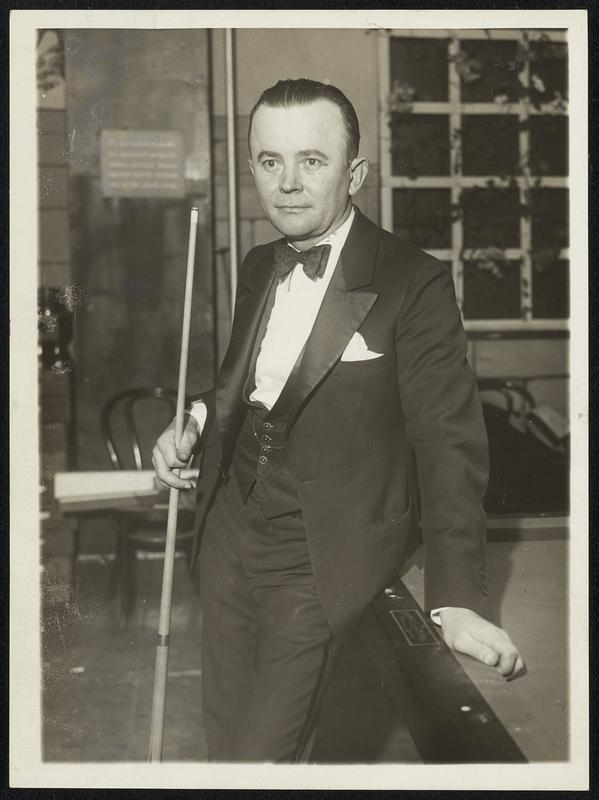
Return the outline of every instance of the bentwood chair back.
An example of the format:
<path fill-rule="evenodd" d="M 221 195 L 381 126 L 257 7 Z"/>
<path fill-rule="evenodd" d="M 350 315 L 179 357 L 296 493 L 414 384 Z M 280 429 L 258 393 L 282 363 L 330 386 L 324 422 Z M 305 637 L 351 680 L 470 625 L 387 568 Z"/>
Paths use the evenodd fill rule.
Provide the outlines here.
<path fill-rule="evenodd" d="M 118 470 L 152 470 L 151 452 L 157 437 L 175 415 L 177 394 L 175 390 L 154 386 L 125 389 L 112 397 L 103 406 L 100 418 L 101 434 L 112 468 Z M 133 510 L 122 510 L 111 512 L 117 532 L 117 543 L 113 570 L 110 583 L 109 596 L 119 598 L 120 620 L 122 625 L 126 624 L 133 612 L 138 591 L 137 570 L 138 553 L 164 551 L 168 508 L 167 499 L 153 505 Z M 195 515 L 193 509 L 180 507 L 178 517 L 177 550 L 184 552 L 189 568 L 193 544 Z M 197 587 L 195 576 L 189 572 L 195 591 Z"/>

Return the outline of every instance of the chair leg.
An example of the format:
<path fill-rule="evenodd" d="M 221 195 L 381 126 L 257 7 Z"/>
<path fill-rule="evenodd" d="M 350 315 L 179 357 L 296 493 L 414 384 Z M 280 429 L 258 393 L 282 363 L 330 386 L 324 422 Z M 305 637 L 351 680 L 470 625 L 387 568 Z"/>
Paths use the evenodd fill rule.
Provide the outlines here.
<path fill-rule="evenodd" d="M 117 525 L 118 530 L 115 551 L 115 556 L 106 592 L 106 600 L 116 600 L 120 627 L 124 628 L 128 623 L 134 608 L 136 595 L 135 567 L 136 557 L 135 547 L 131 541 L 128 526 L 120 520 Z"/>
<path fill-rule="evenodd" d="M 77 592 L 78 588 L 78 557 L 80 552 L 81 542 L 81 536 L 79 524 L 78 523 L 73 533 L 73 548 L 71 556 L 70 573 L 70 581 L 73 592 Z"/>
<path fill-rule="evenodd" d="M 124 542 L 123 551 L 123 568 L 121 573 L 120 590 L 120 622 L 122 628 L 128 624 L 134 609 L 137 594 L 136 575 L 136 549 L 128 534 L 123 537 Z"/>
<path fill-rule="evenodd" d="M 105 597 L 107 601 L 112 601 L 118 596 L 124 561 L 124 542 L 127 535 L 126 531 L 120 522 L 115 522 L 115 545 L 114 560 L 110 572 L 106 589 Z"/>

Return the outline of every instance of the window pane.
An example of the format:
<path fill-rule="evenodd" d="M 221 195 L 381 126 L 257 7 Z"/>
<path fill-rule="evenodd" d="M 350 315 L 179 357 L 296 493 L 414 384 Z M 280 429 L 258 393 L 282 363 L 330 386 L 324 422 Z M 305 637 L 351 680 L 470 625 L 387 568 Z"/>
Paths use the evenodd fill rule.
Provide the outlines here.
<path fill-rule="evenodd" d="M 531 98 L 535 101 L 545 103 L 553 101 L 559 96 L 568 99 L 568 57 L 567 44 L 542 40 L 530 43 Z M 536 80 L 535 75 L 540 79 L 540 83 Z"/>
<path fill-rule="evenodd" d="M 443 189 L 393 189 L 393 206 L 394 232 L 421 247 L 430 249 L 435 248 L 449 248 L 451 244 L 451 194 L 449 190 Z"/>
<path fill-rule="evenodd" d="M 569 261 L 554 259 L 542 259 L 537 257 L 533 259 L 533 318 L 562 319 L 569 317 Z"/>
<path fill-rule="evenodd" d="M 485 247 L 511 248 L 520 246 L 520 231 L 519 216 L 520 212 L 519 193 L 517 189 L 476 189 L 464 189 L 461 194 L 461 205 L 463 213 L 464 246 L 468 248 Z"/>
<path fill-rule="evenodd" d="M 460 75 L 461 97 L 462 102 L 494 102 L 496 97 L 506 96 L 511 103 L 519 98 L 522 87 L 518 79 L 518 75 L 522 68 L 522 57 L 518 42 L 514 41 L 481 41 L 463 40 L 460 44 L 460 56 L 456 62 L 456 66 Z"/>
<path fill-rule="evenodd" d="M 512 175 L 518 172 L 519 162 L 518 127 L 518 119 L 511 115 L 492 116 L 488 115 L 463 115 L 462 120 L 462 170 L 464 175 Z"/>
<path fill-rule="evenodd" d="M 412 101 L 448 101 L 448 80 L 447 39 L 398 38 L 394 36 L 391 40 L 390 56 L 391 60 L 391 87 L 394 83 L 402 85 L 413 90 Z"/>
<path fill-rule="evenodd" d="M 392 131 L 392 149 L 393 175 L 405 175 L 413 178 L 423 175 L 449 175 L 449 117 L 445 115 L 428 115 L 394 114 L 391 121 Z"/>
<path fill-rule="evenodd" d="M 540 251 L 550 249 L 568 248 L 569 244 L 569 222 L 568 189 L 557 189 L 539 188 L 531 190 L 531 222 L 533 251 Z"/>
<path fill-rule="evenodd" d="M 464 318 L 469 319 L 509 319 L 520 318 L 521 314 L 520 303 L 520 261 L 508 261 L 501 258 L 493 257 L 487 260 L 470 261 L 464 262 Z"/>
<path fill-rule="evenodd" d="M 531 117 L 529 121 L 530 131 L 530 168 L 533 175 L 543 175 L 564 176 L 568 174 L 568 119 L 563 116 L 540 115 Z"/>

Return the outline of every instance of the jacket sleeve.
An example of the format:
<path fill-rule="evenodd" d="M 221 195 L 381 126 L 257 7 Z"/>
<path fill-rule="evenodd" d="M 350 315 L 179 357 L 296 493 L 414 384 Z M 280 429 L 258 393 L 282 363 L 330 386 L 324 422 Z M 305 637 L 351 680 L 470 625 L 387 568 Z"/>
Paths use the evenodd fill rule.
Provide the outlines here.
<path fill-rule="evenodd" d="M 448 606 L 470 608 L 488 619 L 492 617 L 486 594 L 484 555 L 486 535 L 486 517 L 482 506 L 488 478 L 488 452 L 486 432 L 474 376 L 467 360 L 467 345 L 450 273 L 445 265 L 427 255 L 414 273 L 405 295 L 396 329 L 396 347 L 400 396 L 406 421 L 407 436 L 415 451 L 420 495 L 422 531 L 425 557 L 424 565 L 425 603 L 427 610 Z"/>

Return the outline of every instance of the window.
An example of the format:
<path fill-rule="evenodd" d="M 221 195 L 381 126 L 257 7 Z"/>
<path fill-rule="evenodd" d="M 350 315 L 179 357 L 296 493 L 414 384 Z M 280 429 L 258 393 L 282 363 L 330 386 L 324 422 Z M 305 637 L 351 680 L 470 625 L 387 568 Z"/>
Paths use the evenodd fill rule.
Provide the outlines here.
<path fill-rule="evenodd" d="M 457 296 L 467 330 L 566 329 L 569 312 L 568 193 L 568 57 L 565 31 L 473 30 L 466 31 L 414 30 L 394 31 L 380 39 L 381 171 L 382 226 L 407 238 L 448 264 L 452 271 Z"/>

